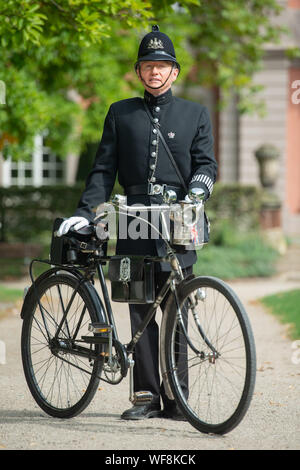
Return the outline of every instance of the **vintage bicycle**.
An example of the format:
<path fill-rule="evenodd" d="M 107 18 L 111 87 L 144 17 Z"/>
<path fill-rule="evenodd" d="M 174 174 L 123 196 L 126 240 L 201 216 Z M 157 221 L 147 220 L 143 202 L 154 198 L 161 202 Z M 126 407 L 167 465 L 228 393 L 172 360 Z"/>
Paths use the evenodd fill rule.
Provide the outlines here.
<path fill-rule="evenodd" d="M 135 346 L 164 298 L 168 295 L 160 329 L 160 366 L 167 396 L 176 401 L 186 420 L 200 432 L 222 434 L 227 433 L 240 423 L 248 409 L 254 390 L 256 370 L 256 358 L 254 338 L 246 311 L 234 291 L 222 280 L 205 275 L 184 277 L 176 256 L 177 251 L 191 243 L 195 227 L 203 213 L 203 195 L 193 191 L 190 202 L 180 203 L 180 208 L 190 208 L 195 216 L 190 224 L 181 223 L 181 238 L 170 227 L 165 231 L 166 253 L 165 257 L 151 256 L 107 256 L 102 249 L 108 237 L 103 237 L 103 223 L 99 234 L 96 224 L 58 238 L 55 232 L 62 220 L 57 220 L 53 231 L 50 260 L 31 260 L 30 271 L 32 284 L 26 293 L 21 314 L 23 320 L 21 343 L 22 360 L 25 377 L 34 400 L 48 414 L 57 418 L 70 418 L 79 414 L 90 404 L 101 380 L 115 386 L 129 374 L 130 380 L 129 400 L 134 404 L 142 404 L 151 401 L 151 393 L 147 391 L 133 393 L 133 354 Z M 147 316 L 139 329 L 125 345 L 119 339 L 111 301 L 111 297 L 114 301 L 147 303 L 149 307 Z M 154 264 L 162 261 L 170 263 L 169 279 L 157 294 L 154 288 Z M 162 223 L 166 226 L 166 218 L 177 196 L 170 191 L 164 195 L 164 203 L 158 207 Z M 34 280 L 33 267 L 35 262 L 49 263 L 51 267 Z M 113 202 L 120 212 L 132 210 L 121 198 L 116 197 Z M 106 263 L 111 284 L 110 296 L 104 272 Z M 95 279 L 100 284 L 101 296 L 96 290 Z"/>

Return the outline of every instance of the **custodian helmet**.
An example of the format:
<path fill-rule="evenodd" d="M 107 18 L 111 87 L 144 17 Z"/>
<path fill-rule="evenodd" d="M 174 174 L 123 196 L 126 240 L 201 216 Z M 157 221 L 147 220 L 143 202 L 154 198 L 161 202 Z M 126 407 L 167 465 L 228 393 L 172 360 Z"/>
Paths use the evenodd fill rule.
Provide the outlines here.
<path fill-rule="evenodd" d="M 169 61 L 173 62 L 180 71 L 180 66 L 176 59 L 175 50 L 172 42 L 170 38 L 165 34 L 159 31 L 158 25 L 154 25 L 156 26 L 152 26 L 152 32 L 145 35 L 140 44 L 138 52 L 138 56 L 137 61 L 135 65 L 135 70 L 139 66 L 140 61 Z"/>

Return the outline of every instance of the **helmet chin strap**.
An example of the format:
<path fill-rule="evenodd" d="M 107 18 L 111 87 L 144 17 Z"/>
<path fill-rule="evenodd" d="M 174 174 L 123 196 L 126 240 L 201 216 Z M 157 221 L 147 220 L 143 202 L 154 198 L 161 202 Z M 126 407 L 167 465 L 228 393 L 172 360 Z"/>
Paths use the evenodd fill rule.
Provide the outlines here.
<path fill-rule="evenodd" d="M 138 64 L 139 74 L 142 81 L 148 88 L 157 90 L 161 88 L 166 84 L 169 79 L 174 68 L 174 64 L 172 64 L 172 67 L 170 72 L 167 78 L 163 84 L 158 87 L 153 87 L 147 84 L 143 78 L 141 73 L 140 64 Z"/>

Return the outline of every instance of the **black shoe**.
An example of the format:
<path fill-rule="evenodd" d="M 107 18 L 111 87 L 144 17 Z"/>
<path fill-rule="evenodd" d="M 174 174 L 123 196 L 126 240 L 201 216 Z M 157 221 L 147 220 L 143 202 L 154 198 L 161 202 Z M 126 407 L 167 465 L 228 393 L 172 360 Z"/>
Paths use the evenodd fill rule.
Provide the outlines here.
<path fill-rule="evenodd" d="M 136 405 L 129 409 L 123 412 L 121 416 L 122 419 L 129 420 L 140 420 L 148 418 L 159 417 L 161 412 L 160 410 L 160 406 L 158 405 L 153 404 L 149 403 L 151 404 L 140 405 Z"/>
<path fill-rule="evenodd" d="M 186 419 L 182 412 L 181 411 L 177 406 L 171 406 L 173 407 L 168 407 L 163 409 L 160 415 L 163 418 L 170 419 L 178 421 L 186 421 Z"/>

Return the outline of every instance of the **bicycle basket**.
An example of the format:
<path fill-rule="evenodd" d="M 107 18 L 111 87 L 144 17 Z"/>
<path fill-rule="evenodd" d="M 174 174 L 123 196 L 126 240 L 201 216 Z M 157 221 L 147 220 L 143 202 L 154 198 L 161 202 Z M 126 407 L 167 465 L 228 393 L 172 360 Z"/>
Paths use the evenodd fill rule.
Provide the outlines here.
<path fill-rule="evenodd" d="M 112 256 L 109 262 L 108 277 L 111 282 L 111 297 L 113 301 L 120 302 L 125 302 L 139 304 L 153 303 L 155 299 L 154 274 L 154 263 L 148 260 L 143 256 L 122 255 Z"/>

